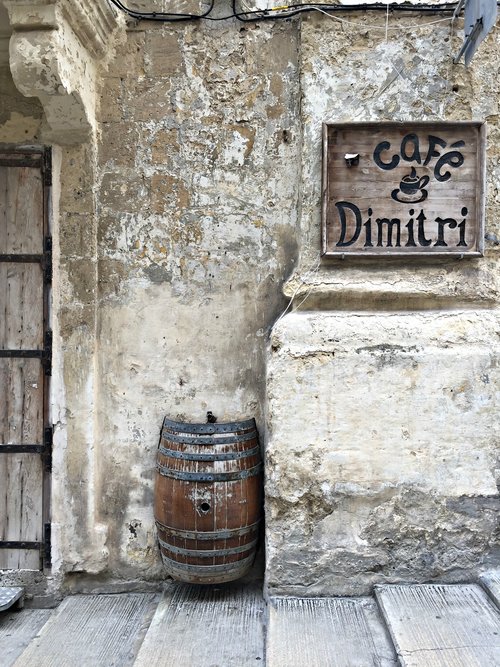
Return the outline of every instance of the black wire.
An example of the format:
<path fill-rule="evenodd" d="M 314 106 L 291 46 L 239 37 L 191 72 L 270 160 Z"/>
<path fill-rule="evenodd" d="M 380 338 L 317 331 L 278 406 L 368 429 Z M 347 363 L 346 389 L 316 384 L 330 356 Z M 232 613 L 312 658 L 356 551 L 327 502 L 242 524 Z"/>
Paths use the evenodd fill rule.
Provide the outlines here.
<path fill-rule="evenodd" d="M 326 10 L 331 13 L 337 13 L 359 11 L 380 11 L 387 12 L 388 7 L 386 2 L 371 3 L 370 4 L 364 3 L 345 5 L 322 3 L 292 4 L 286 6 L 286 9 L 294 10 L 286 15 L 282 13 L 276 14 L 272 9 L 241 13 L 236 12 L 236 0 L 232 0 L 233 14 L 232 16 L 236 18 L 251 15 L 257 13 L 264 14 L 258 20 L 287 18 L 305 12 L 316 11 L 320 9 Z M 437 13 L 453 13 L 458 6 L 458 2 L 451 2 L 440 5 L 430 4 L 423 5 L 403 4 L 389 5 L 390 12 Z M 500 8 L 500 0 L 496 4 Z"/>
<path fill-rule="evenodd" d="M 214 7 L 215 0 L 211 0 L 210 6 L 207 11 L 200 15 L 177 13 L 153 12 L 142 12 L 129 8 L 122 4 L 121 0 L 110 0 L 110 2 L 133 18 L 141 20 L 149 20 L 167 22 L 183 21 L 208 18 Z"/>
<path fill-rule="evenodd" d="M 126 7 L 120 0 L 110 0 L 110 2 L 133 18 L 140 20 L 148 20 L 166 22 L 173 22 L 195 20 L 223 21 L 234 18 L 241 22 L 248 23 L 269 20 L 284 20 L 305 13 L 321 10 L 331 13 L 338 13 L 358 11 L 380 11 L 387 12 L 388 7 L 386 3 L 343 5 L 324 3 L 312 3 L 287 5 L 286 9 L 275 11 L 267 9 L 242 12 L 237 10 L 237 0 L 232 0 L 232 14 L 221 17 L 210 17 L 214 7 L 215 0 L 211 0 L 209 8 L 202 14 L 194 14 L 155 12 L 143 12 Z M 459 4 L 454 2 L 443 5 L 420 5 L 400 4 L 389 6 L 391 12 L 438 13 L 452 13 Z"/>

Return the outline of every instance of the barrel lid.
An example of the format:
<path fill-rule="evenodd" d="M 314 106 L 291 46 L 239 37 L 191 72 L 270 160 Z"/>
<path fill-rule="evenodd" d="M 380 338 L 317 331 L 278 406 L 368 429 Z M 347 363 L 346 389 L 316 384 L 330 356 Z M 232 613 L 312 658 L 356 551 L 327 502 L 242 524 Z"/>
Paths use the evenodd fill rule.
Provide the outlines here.
<path fill-rule="evenodd" d="M 235 422 L 219 423 L 189 423 L 173 421 L 165 417 L 163 423 L 163 428 L 174 432 L 189 433 L 214 434 L 221 433 L 228 433 L 256 428 L 255 418 Z"/>

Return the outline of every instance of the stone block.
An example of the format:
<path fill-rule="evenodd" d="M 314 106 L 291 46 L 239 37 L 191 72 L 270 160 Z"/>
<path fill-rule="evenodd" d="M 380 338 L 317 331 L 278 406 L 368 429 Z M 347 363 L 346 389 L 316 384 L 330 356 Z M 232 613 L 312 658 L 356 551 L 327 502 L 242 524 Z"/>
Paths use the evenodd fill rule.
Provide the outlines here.
<path fill-rule="evenodd" d="M 294 35 L 291 39 L 287 29 L 283 30 L 280 26 L 276 26 L 271 34 L 269 39 L 262 43 L 256 56 L 256 63 L 257 71 L 273 72 L 280 72 L 286 76 L 290 69 L 294 69 L 297 65 L 298 57 L 298 42 Z M 277 92 L 275 88 L 273 92 Z"/>
<path fill-rule="evenodd" d="M 24 116 L 16 112 L 12 112 L 9 119 L 4 123 L 0 123 L 0 143 L 6 142 L 7 143 L 26 143 L 30 141 L 36 142 L 40 136 L 41 124 L 41 119 L 28 116 Z"/>
<path fill-rule="evenodd" d="M 140 121 L 147 122 L 164 120 L 171 115 L 173 109 L 170 95 L 172 86 L 169 78 L 158 78 L 152 79 L 146 78 L 134 80 L 130 85 L 126 86 L 124 90 L 126 110 L 126 119 L 133 121 Z"/>
<path fill-rule="evenodd" d="M 99 248 L 99 254 L 100 258 L 112 255 L 117 251 L 123 250 L 127 247 L 124 241 L 124 223 L 119 214 L 110 213 L 112 214 L 103 214 L 99 216 L 99 220 L 97 236 L 97 240 Z"/>
<path fill-rule="evenodd" d="M 123 102 L 122 95 L 122 83 L 120 78 L 108 77 L 104 77 L 101 84 L 99 96 L 100 121 L 107 122 L 120 121 L 122 118 L 122 106 Z"/>
<path fill-rule="evenodd" d="M 98 280 L 99 284 L 99 293 L 101 298 L 118 294 L 125 281 L 128 277 L 128 267 L 123 261 L 104 259 L 99 261 L 98 268 L 99 272 L 99 276 Z"/>
<path fill-rule="evenodd" d="M 97 244 L 96 243 L 96 229 L 92 214 L 70 213 L 63 216 L 59 229 L 59 242 L 61 255 L 66 258 L 78 258 L 91 257 L 95 256 Z"/>
<path fill-rule="evenodd" d="M 138 141 L 138 131 L 136 127 L 130 125 L 118 123 L 102 123 L 101 128 L 101 134 L 99 144 L 99 159 L 102 164 L 109 163 L 122 166 L 130 167 L 134 166 L 136 157 Z"/>
<path fill-rule="evenodd" d="M 62 281 L 68 291 L 71 295 L 71 300 L 74 305 L 90 305 L 94 303 L 96 296 L 97 276 L 96 267 L 96 263 L 88 259 L 74 259 L 61 262 L 61 269 Z"/>
<path fill-rule="evenodd" d="M 67 213 L 88 213 L 93 211 L 94 205 L 93 197 L 94 175 L 93 165 L 94 159 L 92 147 L 89 145 L 85 145 L 72 148 L 67 148 L 62 151 L 61 174 L 61 190 L 60 209 Z"/>
<path fill-rule="evenodd" d="M 102 178 L 100 194 L 100 200 L 104 208 L 117 212 L 122 212 L 135 213 L 146 210 L 149 205 L 149 189 L 146 180 L 140 176 L 132 175 L 122 172 L 117 173 L 113 172 L 106 172 Z"/>
<path fill-rule="evenodd" d="M 110 64 L 108 72 L 108 76 L 112 77 L 127 78 L 135 78 L 144 76 L 144 55 L 145 35 L 143 31 L 138 32 L 128 32 L 126 41 L 119 46 L 114 59 Z"/>
<path fill-rule="evenodd" d="M 178 154 L 180 150 L 179 137 L 179 131 L 175 128 L 171 129 L 159 129 L 154 135 L 151 142 L 151 160 L 154 165 L 165 165 L 169 163 L 174 155 Z"/>
<path fill-rule="evenodd" d="M 291 594 L 359 594 L 368 592 L 372 584 L 381 581 L 459 580 L 472 574 L 494 548 L 495 514 L 499 507 L 495 475 L 496 444 L 499 433 L 497 416 L 498 356 L 498 318 L 492 310 L 409 313 L 297 313 L 284 317 L 273 329 L 268 382 L 269 443 L 267 449 L 266 481 L 268 584 L 272 592 Z"/>
<path fill-rule="evenodd" d="M 174 14 L 189 14 L 198 15 L 203 13 L 208 10 L 209 4 L 203 0 L 156 0 L 153 7 L 151 0 L 130 0 L 127 6 L 131 9 L 149 13 L 153 11 L 160 12 L 168 12 Z"/>
<path fill-rule="evenodd" d="M 173 209 L 178 215 L 189 206 L 190 196 L 188 189 L 182 180 L 176 177 L 166 174 L 157 174 L 152 176 L 151 183 L 151 187 L 152 191 L 151 198 L 152 209 L 154 213 L 162 213 L 169 209 Z"/>
<path fill-rule="evenodd" d="M 458 586 L 427 585 L 415 586 L 379 586 L 376 590 L 376 598 L 393 641 L 401 664 L 406 666 L 443 665 L 493 665 L 497 663 L 500 650 L 500 616 L 491 604 L 486 595 L 476 584 Z"/>
<path fill-rule="evenodd" d="M 93 331 L 96 324 L 96 312 L 94 304 L 86 305 L 71 303 L 67 303 L 60 308 L 60 328 L 61 336 L 66 342 L 66 348 L 70 347 L 67 342 L 76 331 L 84 331 L 90 340 L 89 332 Z M 74 361 L 77 369 L 81 369 L 82 360 L 80 358 Z M 71 377 L 71 371 L 68 371 L 68 377 Z M 75 367 L 72 371 L 76 374 Z M 65 369 L 67 364 L 65 359 Z"/>
<path fill-rule="evenodd" d="M 304 665 L 311 667 L 367 667 L 371 666 L 394 667 L 398 664 L 391 644 L 384 631 L 383 622 L 377 610 L 374 600 L 367 598 L 348 599 L 342 598 L 283 598 L 269 599 L 266 639 L 266 667 L 298 667 Z"/>
<path fill-rule="evenodd" d="M 165 32 L 149 32 L 146 38 L 146 50 L 145 52 L 146 74 L 151 77 L 165 77 L 181 73 L 183 62 L 178 37 L 176 33 L 169 33 Z"/>
<path fill-rule="evenodd" d="M 39 119 L 43 116 L 43 110 L 39 101 L 37 98 L 26 98 L 16 89 L 10 70 L 8 66 L 0 66 L 0 126 L 10 119 L 14 111 L 23 116 Z"/>

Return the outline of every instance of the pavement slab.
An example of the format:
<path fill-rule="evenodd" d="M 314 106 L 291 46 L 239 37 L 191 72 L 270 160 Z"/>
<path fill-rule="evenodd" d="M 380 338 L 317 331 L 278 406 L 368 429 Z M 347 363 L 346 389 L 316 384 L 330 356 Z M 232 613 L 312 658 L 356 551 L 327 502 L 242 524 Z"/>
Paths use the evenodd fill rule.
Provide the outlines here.
<path fill-rule="evenodd" d="M 500 613 L 478 585 L 463 585 L 440 585 L 376 586 L 375 593 L 397 651 L 402 667 L 500 667 Z"/>
<path fill-rule="evenodd" d="M 53 611 L 46 609 L 26 609 L 22 611 L 5 611 L 0 614 L 0 664 L 4 667 L 11 667 L 19 656 L 34 638 L 49 619 Z"/>
<path fill-rule="evenodd" d="M 263 619 L 265 607 L 260 587 L 225 585 L 207 587 L 182 584 L 168 585 L 164 592 L 133 667 L 221 667 L 245 667 L 263 664 Z"/>
<path fill-rule="evenodd" d="M 497 569 L 486 572 L 479 576 L 479 580 L 483 587 L 494 602 L 500 609 L 500 569 Z"/>
<path fill-rule="evenodd" d="M 267 635 L 266 663 L 268 667 L 351 667 L 391 667 L 398 664 L 393 648 L 373 599 L 367 598 L 273 598 L 269 604 L 269 617 Z"/>
<path fill-rule="evenodd" d="M 54 610 L 38 636 L 30 644 L 14 663 L 14 667 L 126 667 L 132 664 L 152 615 L 154 601 L 158 598 L 153 594 L 128 594 L 124 595 L 79 595 L 67 598 Z"/>

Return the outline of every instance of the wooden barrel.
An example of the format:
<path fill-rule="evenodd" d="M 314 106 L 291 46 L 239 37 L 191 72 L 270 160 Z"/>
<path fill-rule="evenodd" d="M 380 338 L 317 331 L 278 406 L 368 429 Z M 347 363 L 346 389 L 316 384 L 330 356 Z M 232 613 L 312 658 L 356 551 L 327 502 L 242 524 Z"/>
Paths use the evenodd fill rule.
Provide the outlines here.
<path fill-rule="evenodd" d="M 162 559 L 167 572 L 176 580 L 193 583 L 209 584 L 229 581 L 242 577 L 251 566 L 255 556 L 261 512 L 262 466 L 257 430 L 254 419 L 231 423 L 211 424 L 188 424 L 164 419 L 157 455 L 155 494 L 155 517 Z"/>

